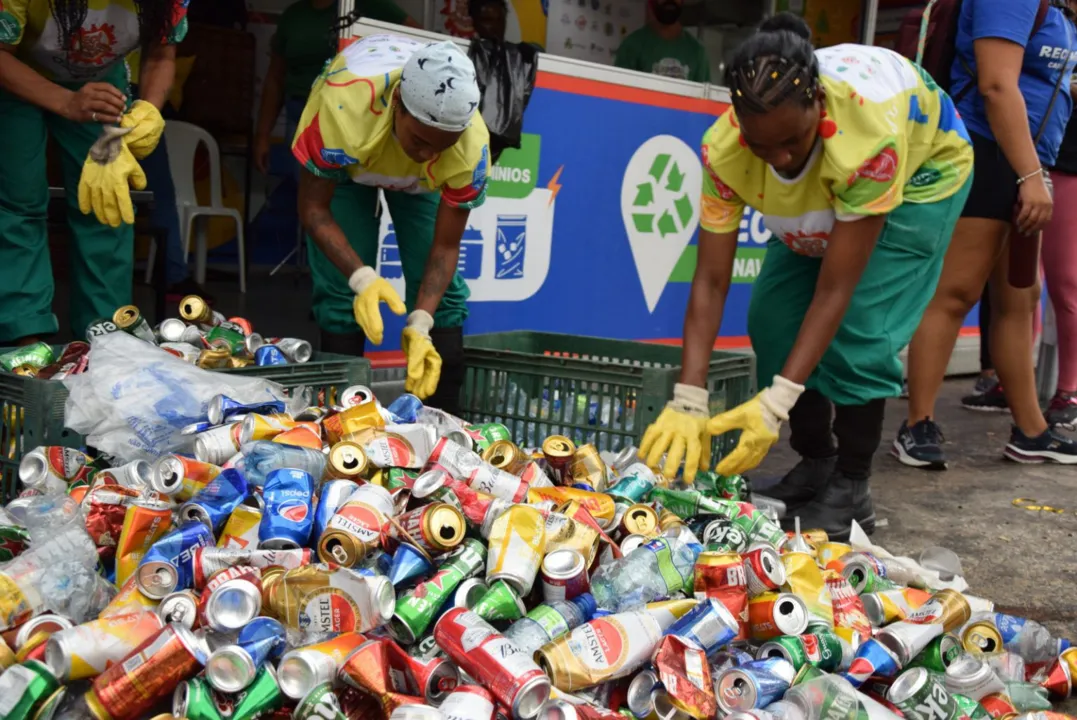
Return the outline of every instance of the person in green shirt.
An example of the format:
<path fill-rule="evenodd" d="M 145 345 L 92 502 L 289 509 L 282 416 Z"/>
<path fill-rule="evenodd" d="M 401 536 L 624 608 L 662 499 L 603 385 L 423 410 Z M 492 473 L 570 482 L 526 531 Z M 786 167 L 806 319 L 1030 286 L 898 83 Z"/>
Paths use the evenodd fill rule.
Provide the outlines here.
<path fill-rule="evenodd" d="M 277 24 L 277 30 L 272 40 L 270 62 L 265 81 L 256 128 L 254 155 L 255 164 L 262 173 L 268 173 L 272 130 L 283 106 L 286 118 L 286 138 L 291 141 L 306 103 L 310 88 L 327 61 L 337 53 L 337 36 L 335 28 L 339 15 L 338 3 L 334 0 L 298 0 L 283 12 Z M 422 27 L 392 0 L 364 0 L 361 4 L 363 17 L 416 28 Z"/>
<path fill-rule="evenodd" d="M 680 20 L 684 0 L 648 0 L 645 26 L 625 37 L 618 49 L 614 63 L 617 67 L 651 73 L 672 78 L 701 82 L 710 82 L 710 64 L 705 50 L 698 40 L 686 33 Z"/>

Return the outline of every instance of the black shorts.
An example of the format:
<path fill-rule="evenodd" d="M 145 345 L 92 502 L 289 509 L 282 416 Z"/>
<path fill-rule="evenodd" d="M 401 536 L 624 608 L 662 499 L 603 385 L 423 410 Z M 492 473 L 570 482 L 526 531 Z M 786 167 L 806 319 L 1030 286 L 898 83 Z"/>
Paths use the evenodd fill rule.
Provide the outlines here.
<path fill-rule="evenodd" d="M 1017 175 L 1010 165 L 997 142 L 976 133 L 970 131 L 974 152 L 974 174 L 972 186 L 961 217 L 992 219 L 1010 222 L 1014 216 L 1014 209 L 1018 195 Z"/>

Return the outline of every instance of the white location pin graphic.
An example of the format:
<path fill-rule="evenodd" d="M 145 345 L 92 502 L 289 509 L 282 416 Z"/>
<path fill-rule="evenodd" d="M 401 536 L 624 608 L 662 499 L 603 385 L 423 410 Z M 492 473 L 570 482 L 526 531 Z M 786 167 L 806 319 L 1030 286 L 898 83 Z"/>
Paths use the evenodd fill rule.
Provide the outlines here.
<path fill-rule="evenodd" d="M 702 168 L 699 154 L 679 138 L 669 135 L 659 135 L 648 140 L 636 150 L 629 162 L 622 181 L 621 198 L 622 217 L 649 311 L 653 312 L 673 270 L 697 229 L 702 176 Z"/>

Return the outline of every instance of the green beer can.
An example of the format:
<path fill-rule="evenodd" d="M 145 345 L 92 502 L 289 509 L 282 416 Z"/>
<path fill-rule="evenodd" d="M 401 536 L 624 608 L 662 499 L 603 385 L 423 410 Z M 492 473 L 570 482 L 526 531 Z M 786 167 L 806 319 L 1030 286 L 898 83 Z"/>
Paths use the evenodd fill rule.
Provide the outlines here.
<path fill-rule="evenodd" d="M 686 520 L 700 514 L 714 514 L 731 518 L 737 511 L 736 504 L 725 500 L 717 500 L 706 497 L 703 493 L 695 490 L 676 490 L 657 486 L 652 489 L 649 497 L 650 501 L 658 501 L 665 508 Z"/>
<path fill-rule="evenodd" d="M 622 478 L 614 485 L 606 490 L 607 494 L 617 499 L 626 501 L 630 503 L 638 503 L 643 501 L 656 485 L 652 480 L 642 475 L 630 475 Z"/>
<path fill-rule="evenodd" d="M 120 332 L 120 328 L 109 318 L 99 318 L 88 324 L 85 333 L 85 338 L 87 342 L 92 342 L 95 337 L 99 337 L 116 332 Z"/>
<path fill-rule="evenodd" d="M 0 367 L 9 372 L 22 365 L 29 365 L 39 370 L 55 361 L 55 355 L 51 346 L 43 342 L 38 342 L 33 344 L 20 347 L 0 355 Z"/>
<path fill-rule="evenodd" d="M 34 714 L 60 687 L 59 681 L 44 663 L 34 660 L 29 660 L 21 664 L 14 665 L 6 669 L 0 677 L 0 717 L 16 719 L 31 718 Z"/>
<path fill-rule="evenodd" d="M 991 720 L 992 717 L 980 703 L 964 695 L 953 693 L 952 695 L 961 710 L 966 716 L 972 720 Z"/>
<path fill-rule="evenodd" d="M 222 702 L 220 694 L 215 694 L 218 709 L 227 720 L 254 720 L 268 715 L 284 705 L 284 696 L 278 684 L 275 672 L 272 665 L 267 663 L 259 671 L 251 685 L 238 694 L 227 696 L 229 704 Z"/>
<path fill-rule="evenodd" d="M 214 702 L 212 691 L 204 677 L 199 676 L 180 683 L 173 694 L 173 706 L 172 713 L 174 717 L 190 720 L 222 720 L 222 716 Z"/>
<path fill-rule="evenodd" d="M 485 567 L 487 546 L 475 538 L 465 538 L 459 547 L 445 558 L 432 578 L 420 584 L 397 602 L 395 612 L 389 624 L 389 633 L 400 643 L 410 645 L 424 634 L 444 602 L 466 578 L 479 574 Z"/>
<path fill-rule="evenodd" d="M 507 427 L 500 423 L 483 423 L 469 426 L 466 431 L 468 435 L 473 439 L 475 452 L 480 454 L 496 442 L 504 440 L 511 441 L 512 438 Z"/>
<path fill-rule="evenodd" d="M 919 667 L 924 667 L 936 673 L 944 673 L 951 663 L 960 655 L 965 652 L 957 636 L 947 633 L 934 638 L 925 648 L 910 661 L 908 668 Z"/>
<path fill-rule="evenodd" d="M 789 635 L 783 635 L 762 644 L 759 648 L 757 655 L 758 659 L 777 657 L 783 658 L 791 663 L 798 672 L 810 662 L 804 644 L 799 636 Z"/>
<path fill-rule="evenodd" d="M 136 305 L 127 305 L 116 309 L 112 319 L 113 323 L 121 330 L 152 344 L 156 344 L 156 337 L 151 327 Z"/>
<path fill-rule="evenodd" d="M 221 326 L 215 326 L 205 334 L 205 340 L 209 347 L 216 348 L 227 348 L 232 355 L 242 355 L 247 351 L 246 341 L 246 337 L 239 331 Z"/>
<path fill-rule="evenodd" d="M 965 715 L 951 693 L 945 687 L 939 677 L 924 667 L 908 669 L 900 675 L 891 686 L 886 697 L 899 708 L 907 720 L 957 720 Z"/>
<path fill-rule="evenodd" d="M 343 712 L 338 698 L 334 692 L 332 683 L 327 682 L 316 686 L 301 700 L 292 715 L 293 720 L 348 720 Z"/>

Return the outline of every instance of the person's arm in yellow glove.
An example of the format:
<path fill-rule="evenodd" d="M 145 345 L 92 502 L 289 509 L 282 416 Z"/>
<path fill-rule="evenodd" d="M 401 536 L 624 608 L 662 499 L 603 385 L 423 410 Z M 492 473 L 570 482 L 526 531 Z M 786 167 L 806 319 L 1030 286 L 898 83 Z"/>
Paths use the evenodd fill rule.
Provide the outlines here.
<path fill-rule="evenodd" d="M 353 272 L 349 279 L 349 286 L 356 296 L 353 302 L 354 317 L 368 339 L 375 345 L 380 345 L 383 339 L 384 328 L 379 305 L 384 302 L 394 314 L 403 315 L 406 311 L 405 305 L 398 294 L 386 280 L 378 276 L 374 268 L 364 265 Z"/>
<path fill-rule="evenodd" d="M 118 227 L 123 223 L 133 224 L 135 219 L 133 206 L 130 195 L 130 189 L 142 190 L 146 187 L 147 181 L 145 174 L 124 141 L 124 137 L 130 130 L 113 126 L 105 126 L 101 136 L 91 147 L 84 164 L 78 187 L 78 198 L 80 210 L 85 214 L 93 213 L 102 224 Z"/>
<path fill-rule="evenodd" d="M 707 393 L 705 389 L 713 345 L 718 332 L 730 283 L 739 230 L 715 232 L 700 228 L 696 269 L 692 282 L 683 333 L 682 368 L 679 384 L 675 387 L 674 398 L 642 438 L 640 456 L 650 467 L 658 469 L 662 454 L 668 456 L 661 473 L 670 480 L 675 477 L 682 458 L 684 462 L 683 478 L 687 483 L 693 482 L 698 469 L 710 468 L 710 436 L 706 434 L 705 422 L 695 422 L 695 418 L 709 415 Z"/>
<path fill-rule="evenodd" d="M 455 206 L 442 199 L 436 215 L 433 242 L 426 263 L 416 302 L 416 309 L 425 311 L 433 318 L 443 296 L 457 269 L 461 241 L 470 212 L 468 208 Z"/>
<path fill-rule="evenodd" d="M 333 217 L 331 210 L 331 202 L 337 182 L 328 178 L 319 177 L 305 169 L 300 171 L 298 208 L 299 216 L 304 228 L 318 247 L 334 265 L 348 278 L 349 285 L 356 296 L 352 306 L 357 323 L 371 342 L 376 345 L 382 343 L 384 330 L 380 312 L 380 302 L 386 302 L 395 314 L 401 315 L 406 312 L 405 306 L 394 289 L 370 267 L 364 264 Z"/>
<path fill-rule="evenodd" d="M 425 310 L 415 310 L 408 317 L 406 326 L 402 334 L 402 348 L 407 360 L 407 373 L 404 390 L 423 400 L 435 393 L 440 378 L 442 360 L 432 343 L 429 333 L 434 323 L 433 317 Z"/>
<path fill-rule="evenodd" d="M 718 435 L 733 430 L 742 430 L 736 449 L 718 463 L 717 472 L 723 475 L 739 474 L 757 467 L 778 439 L 781 422 L 788 420 L 789 412 L 804 390 L 804 386 L 776 375 L 771 386 L 765 389 L 751 400 L 712 418 L 706 424 L 706 429 L 712 435 Z"/>
<path fill-rule="evenodd" d="M 137 159 L 141 159 L 147 156 L 156 148 L 164 129 L 165 123 L 160 111 L 163 107 L 175 78 L 176 46 L 171 44 L 161 44 L 143 52 L 140 68 L 139 85 L 139 94 L 141 99 L 133 103 L 121 120 L 121 127 L 130 128 L 131 132 L 125 138 L 125 142 Z"/>

